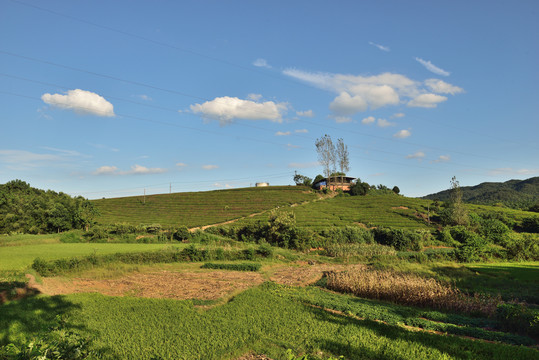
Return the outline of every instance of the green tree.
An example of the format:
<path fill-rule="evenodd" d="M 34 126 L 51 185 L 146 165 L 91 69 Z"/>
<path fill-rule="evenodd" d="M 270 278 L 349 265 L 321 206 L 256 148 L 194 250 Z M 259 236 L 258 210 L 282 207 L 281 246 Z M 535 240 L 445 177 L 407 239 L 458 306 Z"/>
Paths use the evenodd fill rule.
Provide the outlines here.
<path fill-rule="evenodd" d="M 296 185 L 303 185 L 309 187 L 311 187 L 312 183 L 312 179 L 306 176 L 299 174 L 295 174 L 294 178 L 293 178 Z"/>
<path fill-rule="evenodd" d="M 446 210 L 441 214 L 444 223 L 448 225 L 466 225 L 469 223 L 469 219 L 467 211 L 463 203 L 462 198 L 462 193 L 459 182 L 454 175 L 451 180 L 450 197 Z"/>
<path fill-rule="evenodd" d="M 337 143 L 336 150 L 336 156 L 339 167 L 339 168 L 341 175 L 341 186 L 344 182 L 343 178 L 350 169 L 349 168 L 349 154 L 348 149 L 346 144 L 344 144 L 343 139 L 339 138 Z"/>

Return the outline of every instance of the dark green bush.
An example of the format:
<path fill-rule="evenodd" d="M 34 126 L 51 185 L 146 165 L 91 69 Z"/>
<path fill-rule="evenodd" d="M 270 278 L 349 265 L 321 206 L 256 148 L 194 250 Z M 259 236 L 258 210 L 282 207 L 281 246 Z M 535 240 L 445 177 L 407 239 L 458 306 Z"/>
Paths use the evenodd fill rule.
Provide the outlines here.
<path fill-rule="evenodd" d="M 68 232 L 61 235 L 59 240 L 63 243 L 78 243 L 82 241 L 81 236 L 79 233 L 72 232 Z"/>
<path fill-rule="evenodd" d="M 83 235 L 88 241 L 93 242 L 106 242 L 108 238 L 108 233 L 106 229 L 102 227 L 98 226 L 94 226 L 88 231 Z"/>
<path fill-rule="evenodd" d="M 391 246 L 400 251 L 411 250 L 417 251 L 421 249 L 421 236 L 411 231 L 400 229 L 378 228 L 373 229 L 374 240 L 379 244 Z"/>
<path fill-rule="evenodd" d="M 515 303 L 505 303 L 497 306 L 496 318 L 505 330 L 511 331 L 536 337 L 539 336 L 539 311 L 531 309 L 523 304 Z"/>
<path fill-rule="evenodd" d="M 240 263 L 224 264 L 210 263 L 206 263 L 200 268 L 209 269 L 219 269 L 237 271 L 256 271 L 260 270 L 262 264 L 258 263 Z"/>
<path fill-rule="evenodd" d="M 188 228 L 184 225 L 182 225 L 175 229 L 174 233 L 173 234 L 173 239 L 177 241 L 185 241 L 191 238 L 191 234 Z"/>
<path fill-rule="evenodd" d="M 507 252 L 507 258 L 511 260 L 518 260 L 516 261 L 527 260 L 535 261 L 539 260 L 539 235 L 535 234 L 521 234 L 518 237 L 508 238 L 503 245 Z"/>
<path fill-rule="evenodd" d="M 534 233 L 539 233 L 539 217 L 537 216 L 531 216 L 533 217 L 528 217 L 523 219 L 522 222 L 521 227 L 520 227 L 523 232 Z"/>
<path fill-rule="evenodd" d="M 271 258 L 273 255 L 273 248 L 267 243 L 261 243 L 257 249 L 256 250 L 256 254 L 263 257 L 267 258 Z"/>

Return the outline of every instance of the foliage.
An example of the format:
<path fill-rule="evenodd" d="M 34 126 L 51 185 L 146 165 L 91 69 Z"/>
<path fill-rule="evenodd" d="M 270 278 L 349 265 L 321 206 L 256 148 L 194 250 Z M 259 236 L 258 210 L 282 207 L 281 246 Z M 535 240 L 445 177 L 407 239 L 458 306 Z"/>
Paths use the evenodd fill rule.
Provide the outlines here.
<path fill-rule="evenodd" d="M 336 157 L 335 151 L 335 147 L 331 138 L 329 135 L 325 134 L 324 136 L 316 140 L 315 144 L 319 162 L 324 168 L 325 177 L 329 179 L 332 171 L 335 169 Z"/>
<path fill-rule="evenodd" d="M 399 194 L 400 192 L 400 190 L 398 186 L 394 186 L 392 189 L 392 190 L 395 194 Z"/>
<path fill-rule="evenodd" d="M 349 191 L 352 196 L 363 196 L 367 194 L 370 188 L 370 184 L 363 182 L 358 178 L 354 184 L 350 187 L 350 191 Z"/>
<path fill-rule="evenodd" d="M 30 233 L 34 234 L 59 232 L 74 229 L 86 229 L 93 223 L 98 213 L 92 203 L 81 197 L 74 198 L 62 192 L 58 193 L 50 190 L 46 191 L 34 188 L 22 180 L 14 180 L 0 186 L 0 233 Z"/>
<path fill-rule="evenodd" d="M 207 269 L 217 269 L 237 271 L 255 271 L 253 272 L 259 271 L 261 267 L 261 263 L 206 263 L 200 268 Z"/>
<path fill-rule="evenodd" d="M 520 303 L 504 303 L 497 306 L 496 318 L 504 325 L 504 329 L 510 331 L 527 334 L 535 337 L 539 336 L 539 310 L 535 309 L 531 309 Z"/>
<path fill-rule="evenodd" d="M 539 233 L 539 216 L 533 216 L 531 217 L 523 218 L 522 223 L 520 227 L 521 227 L 522 231 L 532 233 Z"/>
<path fill-rule="evenodd" d="M 294 178 L 293 179 L 296 185 L 301 185 L 309 187 L 311 187 L 313 183 L 311 178 L 308 177 L 300 174 L 295 174 Z"/>
<path fill-rule="evenodd" d="M 422 246 L 421 236 L 418 234 L 409 230 L 400 229 L 380 228 L 376 228 L 372 230 L 374 234 L 374 240 L 380 244 L 394 247 L 397 250 L 420 250 Z"/>

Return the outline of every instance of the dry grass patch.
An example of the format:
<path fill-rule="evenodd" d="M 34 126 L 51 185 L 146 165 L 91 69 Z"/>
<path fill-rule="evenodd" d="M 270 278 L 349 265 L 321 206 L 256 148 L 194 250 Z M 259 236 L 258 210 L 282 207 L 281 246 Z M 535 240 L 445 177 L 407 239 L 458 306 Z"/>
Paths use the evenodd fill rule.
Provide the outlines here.
<path fill-rule="evenodd" d="M 417 306 L 461 312 L 481 314 L 491 316 L 496 312 L 497 305 L 501 303 L 501 299 L 488 296 L 475 295 L 469 296 L 450 286 L 437 281 L 431 278 L 425 278 L 412 274 L 401 273 L 393 271 L 365 269 L 360 268 L 354 271 L 332 272 L 327 274 L 327 287 L 333 290 L 352 294 L 362 297 L 381 300 L 385 300 L 400 304 Z"/>

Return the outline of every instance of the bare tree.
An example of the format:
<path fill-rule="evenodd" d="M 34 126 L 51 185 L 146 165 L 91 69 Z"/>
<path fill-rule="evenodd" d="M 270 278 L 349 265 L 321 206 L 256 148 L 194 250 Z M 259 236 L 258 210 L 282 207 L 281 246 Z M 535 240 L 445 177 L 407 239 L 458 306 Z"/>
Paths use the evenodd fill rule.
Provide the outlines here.
<path fill-rule="evenodd" d="M 328 188 L 332 170 L 332 166 L 335 167 L 336 158 L 335 153 L 335 147 L 330 136 L 326 134 L 324 136 L 316 140 L 315 144 L 318 155 L 318 159 L 321 164 L 324 168 L 324 172 L 328 181 Z"/>
<path fill-rule="evenodd" d="M 341 187 L 344 182 L 343 175 L 344 174 L 349 171 L 349 155 L 347 147 L 348 146 L 344 143 L 342 138 L 340 138 L 337 143 L 336 150 L 336 154 L 337 160 L 341 174 Z"/>

